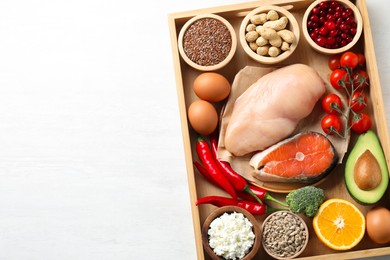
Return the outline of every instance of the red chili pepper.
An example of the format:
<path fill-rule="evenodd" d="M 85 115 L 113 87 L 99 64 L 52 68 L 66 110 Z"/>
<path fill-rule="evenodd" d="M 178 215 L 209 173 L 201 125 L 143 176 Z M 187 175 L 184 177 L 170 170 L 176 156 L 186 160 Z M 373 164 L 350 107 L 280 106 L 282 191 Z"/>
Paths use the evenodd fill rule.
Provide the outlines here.
<path fill-rule="evenodd" d="M 239 174 L 232 169 L 229 163 L 222 161 L 217 158 L 217 150 L 218 144 L 217 137 L 216 133 L 214 133 L 210 136 L 210 140 L 211 148 L 212 155 L 218 167 L 228 180 L 238 192 L 242 192 L 243 191 L 251 195 L 255 200 L 261 204 L 263 204 L 263 203 L 259 197 L 251 190 L 246 180 Z"/>
<path fill-rule="evenodd" d="M 264 204 L 260 204 L 256 202 L 243 200 L 235 200 L 235 199 L 218 196 L 207 196 L 197 200 L 196 204 L 197 206 L 201 204 L 211 204 L 218 207 L 229 206 L 237 206 L 245 209 L 251 213 L 255 215 L 261 215 L 279 210 L 280 209 L 275 209 L 268 206 Z"/>
<path fill-rule="evenodd" d="M 227 192 L 230 194 L 233 199 L 237 199 L 237 195 L 235 190 L 233 186 L 232 185 L 221 172 L 216 164 L 216 163 L 213 158 L 211 153 L 210 148 L 207 143 L 202 137 L 198 137 L 196 148 L 197 154 L 203 165 L 206 169 L 209 174 L 214 181 Z"/>
<path fill-rule="evenodd" d="M 220 186 L 210 175 L 207 170 L 200 162 L 196 161 L 194 161 L 194 165 L 202 176 L 206 179 L 213 184 L 217 186 Z"/>
<path fill-rule="evenodd" d="M 201 204 L 211 204 L 218 207 L 229 206 L 237 206 L 238 200 L 230 198 L 218 196 L 206 196 L 201 198 L 196 201 L 196 206 L 197 206 Z"/>
<path fill-rule="evenodd" d="M 273 201 L 283 206 L 287 207 L 289 206 L 285 203 L 278 200 L 272 196 L 265 190 L 260 187 L 254 185 L 248 184 L 249 189 L 262 201 L 267 200 Z M 207 171 L 202 164 L 195 160 L 194 164 L 197 169 L 208 181 L 217 186 L 219 186 L 211 177 Z M 251 201 L 258 201 L 255 197 L 244 191 L 236 191 L 238 196 L 239 197 L 246 200 Z"/>

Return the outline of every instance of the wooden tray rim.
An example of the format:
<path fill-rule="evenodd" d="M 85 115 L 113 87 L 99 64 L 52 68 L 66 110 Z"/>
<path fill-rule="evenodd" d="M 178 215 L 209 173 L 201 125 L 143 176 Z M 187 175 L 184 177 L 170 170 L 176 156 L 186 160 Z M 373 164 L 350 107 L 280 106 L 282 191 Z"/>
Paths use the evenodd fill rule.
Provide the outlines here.
<path fill-rule="evenodd" d="M 193 222 L 193 228 L 195 236 L 195 242 L 198 259 L 205 259 L 201 236 L 201 227 L 199 209 L 194 205 L 197 198 L 193 164 L 188 122 L 187 118 L 184 94 L 184 89 L 177 40 L 176 21 L 181 20 L 185 20 L 197 15 L 204 13 L 210 13 L 219 14 L 224 13 L 228 16 L 233 15 L 238 12 L 247 12 L 261 5 L 265 5 L 269 4 L 274 5 L 308 5 L 315 0 L 263 0 L 262 2 L 256 1 L 218 6 L 185 11 L 168 14 L 168 23 L 170 31 L 171 45 L 175 76 L 182 134 L 182 138 L 185 152 L 186 167 Z M 390 142 L 386 119 L 382 92 L 376 59 L 371 29 L 366 0 L 355 0 L 356 4 L 361 13 L 363 21 L 364 52 L 367 63 L 367 71 L 370 76 L 370 82 L 375 82 L 376 86 L 376 95 L 371 99 L 376 99 L 373 103 L 373 112 L 376 119 L 380 118 L 380 124 L 377 123 L 377 127 L 376 131 L 384 149 L 387 165 L 390 166 Z M 343 252 L 305 257 L 300 257 L 295 259 L 327 259 L 331 257 L 334 259 L 352 259 L 377 256 L 390 255 L 390 246 L 384 247 L 354 251 Z"/>

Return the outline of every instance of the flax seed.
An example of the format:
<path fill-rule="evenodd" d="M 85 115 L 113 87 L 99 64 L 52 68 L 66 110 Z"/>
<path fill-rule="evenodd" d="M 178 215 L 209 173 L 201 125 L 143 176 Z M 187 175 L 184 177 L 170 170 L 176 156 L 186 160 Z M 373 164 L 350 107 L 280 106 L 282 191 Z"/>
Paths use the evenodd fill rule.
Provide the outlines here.
<path fill-rule="evenodd" d="M 212 18 L 204 18 L 198 20 L 191 24 L 184 34 L 183 39 L 183 48 L 188 58 L 198 65 L 205 66 L 210 66 L 218 64 L 224 60 L 228 55 L 232 46 L 232 37 L 228 28 L 221 22 Z"/>

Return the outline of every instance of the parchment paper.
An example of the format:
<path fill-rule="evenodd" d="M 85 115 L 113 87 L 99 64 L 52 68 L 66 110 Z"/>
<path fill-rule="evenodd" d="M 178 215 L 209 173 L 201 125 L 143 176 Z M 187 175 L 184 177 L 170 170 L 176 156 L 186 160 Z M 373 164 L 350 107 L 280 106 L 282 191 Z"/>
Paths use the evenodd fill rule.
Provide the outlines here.
<path fill-rule="evenodd" d="M 225 106 L 224 107 L 221 112 L 220 130 L 219 134 L 218 153 L 218 158 L 231 164 L 232 168 L 252 183 L 262 183 L 257 179 L 255 177 L 255 170 L 249 165 L 249 161 L 255 152 L 244 156 L 237 157 L 233 155 L 225 148 L 224 143 L 225 132 L 231 116 L 234 106 L 235 100 L 253 84 L 263 76 L 278 68 L 266 68 L 250 66 L 247 66 L 239 71 L 235 77 L 232 86 L 231 92 Z M 292 135 L 306 131 L 313 131 L 323 133 L 321 126 L 321 119 L 325 116 L 325 112 L 322 110 L 321 103 L 317 102 L 311 114 L 307 117 L 301 120 Z M 339 156 L 339 163 L 341 163 L 348 148 L 349 137 L 345 140 L 339 137 L 331 136 L 327 136 L 334 146 Z M 320 71 L 319 74 L 324 81 L 327 89 L 326 93 L 334 92 L 334 90 L 330 87 L 327 79 L 329 75 Z M 344 107 L 347 102 L 343 99 Z M 294 93 L 287 93 L 293 97 Z M 342 119 L 344 124 L 345 124 L 345 120 Z"/>

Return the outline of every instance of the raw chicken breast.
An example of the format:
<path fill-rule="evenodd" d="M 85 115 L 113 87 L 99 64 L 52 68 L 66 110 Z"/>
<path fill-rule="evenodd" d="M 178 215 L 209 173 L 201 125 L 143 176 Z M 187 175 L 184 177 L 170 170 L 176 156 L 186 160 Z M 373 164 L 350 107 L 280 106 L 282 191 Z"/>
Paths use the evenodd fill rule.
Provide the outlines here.
<path fill-rule="evenodd" d="M 278 142 L 292 134 L 299 121 L 310 114 L 319 98 L 324 94 L 325 90 L 324 82 L 315 70 L 303 64 L 294 64 L 276 70 L 262 77 L 245 91 L 235 102 L 232 114 L 226 130 L 225 140 L 225 145 L 226 149 L 236 156 L 242 156 L 252 152 L 262 150 Z"/>

